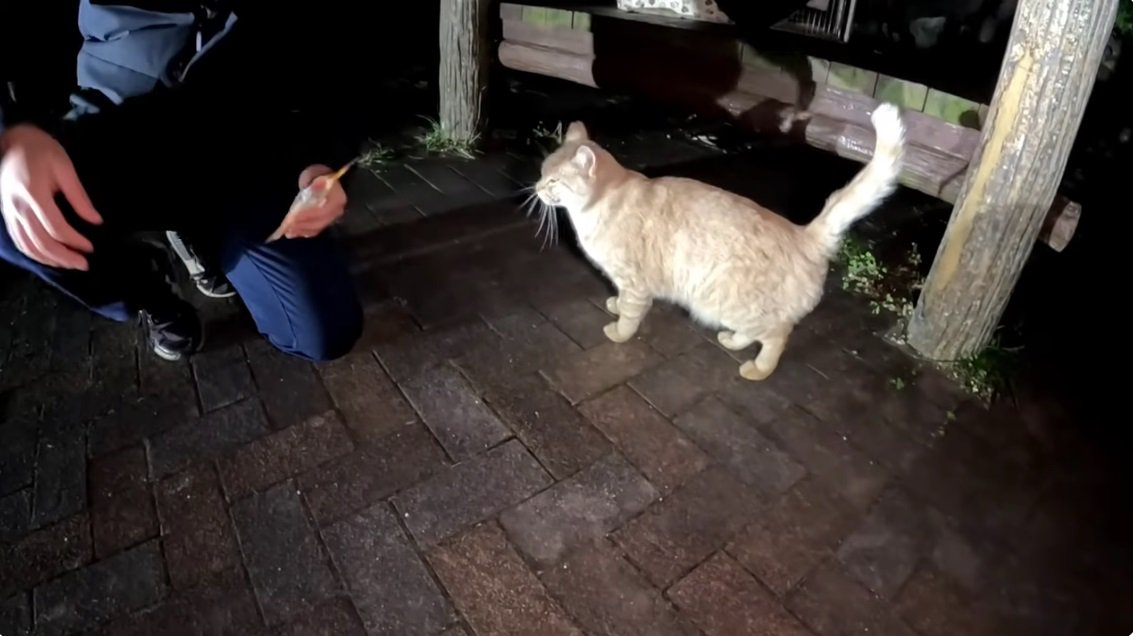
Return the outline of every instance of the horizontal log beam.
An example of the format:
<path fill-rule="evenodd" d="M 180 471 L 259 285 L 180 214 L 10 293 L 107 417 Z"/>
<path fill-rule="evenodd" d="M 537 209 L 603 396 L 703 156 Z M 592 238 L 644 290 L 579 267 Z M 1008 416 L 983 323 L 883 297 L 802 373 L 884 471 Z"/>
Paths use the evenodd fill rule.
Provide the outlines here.
<path fill-rule="evenodd" d="M 766 131 L 777 127 L 785 109 L 789 111 L 800 90 L 785 84 L 778 75 L 771 74 L 777 81 L 767 81 L 763 69 L 745 69 L 732 90 L 721 92 L 717 86 L 705 86 L 693 76 L 680 77 L 669 66 L 660 71 L 644 62 L 635 66 L 630 59 L 597 65 L 595 56 L 568 52 L 532 43 L 505 40 L 500 44 L 498 53 L 501 64 L 510 69 L 553 77 L 596 88 L 637 91 L 660 101 L 679 104 L 703 112 L 730 117 L 753 129 Z M 978 140 L 978 131 L 950 124 L 920 113 L 906 111 L 909 145 L 900 181 L 906 186 L 951 203 L 956 201 L 967 172 L 969 158 Z M 868 117 L 877 103 L 873 98 L 820 86 L 808 110 L 809 118 L 802 126 L 802 134 L 807 144 L 859 162 L 867 162 L 872 155 L 874 136 Z M 1081 211 L 1080 205 L 1060 197 L 1049 210 L 1045 231 L 1038 238 L 1057 252 L 1063 250 L 1075 232 Z M 760 89 L 775 95 L 760 94 Z M 533 39 L 538 33 L 528 33 Z"/>

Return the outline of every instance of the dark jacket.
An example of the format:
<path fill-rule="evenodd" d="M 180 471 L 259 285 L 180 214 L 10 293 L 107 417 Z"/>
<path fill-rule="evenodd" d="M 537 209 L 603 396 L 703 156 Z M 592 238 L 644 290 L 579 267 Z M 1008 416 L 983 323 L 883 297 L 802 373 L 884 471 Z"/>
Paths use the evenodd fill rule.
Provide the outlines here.
<path fill-rule="evenodd" d="M 70 118 L 97 111 L 111 105 L 121 104 L 125 99 L 150 93 L 159 88 L 169 88 L 180 82 L 200 54 L 227 34 L 236 21 L 236 14 L 229 8 L 215 3 L 181 0 L 81 0 L 78 9 L 78 29 L 83 39 L 76 63 L 76 90 L 72 96 Z M 38 124 L 46 124 L 21 102 L 19 85 L 0 75 L 6 89 L 0 97 L 0 129 L 30 119 Z M 4 56 L 18 56 L 20 51 L 5 51 Z"/>
<path fill-rule="evenodd" d="M 70 119 L 140 96 L 146 96 L 147 110 L 157 113 L 170 109 L 175 121 L 193 118 L 185 109 L 198 109 L 202 102 L 185 99 L 182 85 L 192 85 L 194 77 L 210 76 L 207 101 L 215 103 L 217 92 L 229 98 L 223 109 L 246 106 L 250 100 L 273 110 L 299 110 L 299 101 L 317 94 L 303 84 L 318 79 L 331 88 L 352 88 L 366 42 L 357 36 L 364 29 L 377 29 L 381 24 L 357 16 L 372 9 L 355 9 L 351 0 L 321 0 L 314 10 L 308 3 L 287 4 L 237 0 L 79 0 L 78 28 L 83 40 L 75 63 L 77 86 L 70 99 Z M 0 32 L 0 89 L 0 122 L 0 127 L 39 117 L 21 102 L 19 82 L 11 91 L 5 61 L 20 60 L 19 34 L 10 35 L 7 18 Z M 346 104 L 348 100 L 322 92 L 322 103 Z M 176 104 L 166 103 L 165 94 L 181 92 Z"/>

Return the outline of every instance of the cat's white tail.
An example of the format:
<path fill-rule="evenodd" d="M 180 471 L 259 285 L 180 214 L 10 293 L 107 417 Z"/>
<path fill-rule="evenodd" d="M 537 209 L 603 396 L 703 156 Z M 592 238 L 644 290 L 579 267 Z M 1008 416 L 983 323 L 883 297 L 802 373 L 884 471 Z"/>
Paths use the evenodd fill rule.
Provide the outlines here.
<path fill-rule="evenodd" d="M 876 138 L 874 154 L 868 163 L 846 186 L 830 195 L 823 210 L 807 227 L 807 231 L 820 241 L 831 255 L 837 250 L 843 236 L 853 223 L 870 213 L 896 189 L 904 152 L 905 140 L 905 128 L 896 105 L 884 102 L 876 108 L 871 116 Z"/>

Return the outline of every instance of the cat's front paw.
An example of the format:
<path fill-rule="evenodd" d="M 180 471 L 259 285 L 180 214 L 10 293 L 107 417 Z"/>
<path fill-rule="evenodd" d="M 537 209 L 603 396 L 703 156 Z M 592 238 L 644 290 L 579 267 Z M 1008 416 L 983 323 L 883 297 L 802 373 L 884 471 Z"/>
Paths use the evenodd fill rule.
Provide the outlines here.
<path fill-rule="evenodd" d="M 608 312 L 616 316 L 620 315 L 618 307 L 618 299 L 615 295 L 607 299 L 605 305 Z"/>
<path fill-rule="evenodd" d="M 761 381 L 767 379 L 775 369 L 763 371 L 757 366 L 754 361 L 746 361 L 740 367 L 740 374 L 744 379 L 752 381 Z"/>
<path fill-rule="evenodd" d="M 629 340 L 634 334 L 624 335 L 619 331 L 617 322 L 612 322 L 604 326 L 603 331 L 607 338 L 616 343 L 623 343 Z"/>

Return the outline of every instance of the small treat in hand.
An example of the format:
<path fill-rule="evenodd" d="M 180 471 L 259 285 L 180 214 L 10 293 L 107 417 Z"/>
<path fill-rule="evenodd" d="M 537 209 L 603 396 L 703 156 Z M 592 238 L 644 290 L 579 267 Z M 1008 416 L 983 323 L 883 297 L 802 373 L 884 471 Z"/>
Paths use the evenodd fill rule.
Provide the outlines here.
<path fill-rule="evenodd" d="M 265 242 L 270 243 L 283 237 L 292 224 L 304 210 L 325 205 L 327 195 L 335 183 L 353 166 L 357 159 L 353 159 L 334 173 L 317 177 L 306 187 L 301 190 L 293 201 L 286 216 L 279 227 L 268 238 Z"/>

